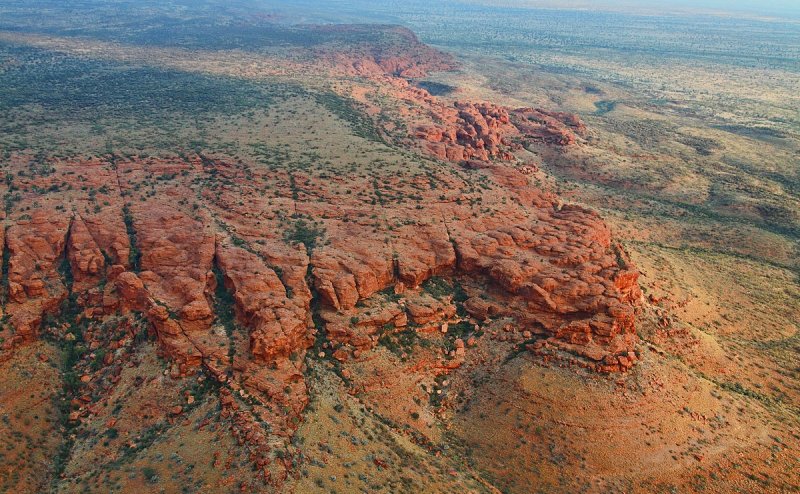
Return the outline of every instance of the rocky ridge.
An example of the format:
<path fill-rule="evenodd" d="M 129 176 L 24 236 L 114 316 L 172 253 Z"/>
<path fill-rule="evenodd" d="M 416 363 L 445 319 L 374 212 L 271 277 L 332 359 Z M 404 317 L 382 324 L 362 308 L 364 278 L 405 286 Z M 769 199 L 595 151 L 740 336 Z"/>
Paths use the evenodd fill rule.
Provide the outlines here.
<path fill-rule="evenodd" d="M 13 157 L 3 189 L 7 202 L 3 238 L 3 298 L 0 358 L 8 358 L 18 347 L 41 337 L 84 341 L 90 350 L 106 349 L 100 369 L 83 375 L 70 409 L 70 420 L 78 424 L 90 417 L 119 377 L 120 362 L 144 331 L 156 340 L 174 378 L 201 372 L 217 388 L 223 416 L 231 419 L 233 433 L 267 481 L 280 484 L 291 470 L 293 454 L 274 454 L 275 441 L 288 443 L 308 402 L 305 380 L 306 355 L 341 362 L 365 360 L 382 337 L 402 332 L 460 331 L 434 364 L 440 373 L 459 366 L 486 321 L 503 319 L 521 349 L 602 372 L 627 371 L 636 361 L 635 305 L 640 297 L 636 271 L 597 213 L 578 206 L 562 204 L 558 197 L 535 188 L 512 153 L 527 139 L 563 146 L 572 145 L 585 128 L 576 116 L 535 109 L 512 110 L 485 103 L 444 104 L 401 79 L 447 67 L 447 61 L 430 65 L 413 62 L 420 53 L 391 57 L 381 51 L 350 65 L 356 74 L 399 89 L 436 117 L 411 131 L 423 151 L 444 162 L 421 173 L 403 172 L 347 177 L 348 194 L 341 194 L 336 181 L 302 170 L 268 170 L 236 160 L 203 156 L 50 160 L 44 173 L 31 172 L 30 156 Z M 169 411 L 170 417 L 184 413 L 180 406 Z"/>
<path fill-rule="evenodd" d="M 416 130 L 416 137 L 426 141 L 425 149 L 442 160 L 457 161 L 474 159 L 485 161 L 495 158 L 508 161 L 514 159 L 512 151 L 520 149 L 522 140 L 538 141 L 563 146 L 567 146 L 576 143 L 577 135 L 581 135 L 586 131 L 583 122 L 575 115 L 529 108 L 523 108 L 512 110 L 488 103 L 456 102 L 453 107 L 442 107 L 437 116 L 440 123 L 419 126 Z"/>
<path fill-rule="evenodd" d="M 311 185 L 321 202 L 296 202 L 294 206 L 300 218 L 319 218 L 315 232 L 300 220 L 281 226 L 278 210 L 247 205 L 248 213 L 232 205 L 241 197 L 257 198 L 269 175 L 238 165 L 195 157 L 188 161 L 176 160 L 58 162 L 52 175 L 13 182 L 21 196 L 15 213 L 4 235 L 7 269 L 7 300 L 4 306 L 3 354 L 48 332 L 68 337 L 48 322 L 62 311 L 65 301 L 74 300 L 90 330 L 112 318 L 141 314 L 177 377 L 202 369 L 231 390 L 258 397 L 259 416 L 268 417 L 275 430 L 288 432 L 307 401 L 303 375 L 303 356 L 320 337 L 326 341 L 321 353 L 342 361 L 361 358 L 374 347 L 383 331 L 429 328 L 466 321 L 476 324 L 491 318 L 508 318 L 528 336 L 527 348 L 537 354 L 563 350 L 580 358 L 581 365 L 607 372 L 625 370 L 635 362 L 634 304 L 639 295 L 635 274 L 598 215 L 578 206 L 559 206 L 557 198 L 531 189 L 524 174 L 504 164 L 485 164 L 473 171 L 496 183 L 489 194 L 503 194 L 490 214 L 474 215 L 479 194 L 424 198 L 424 209 L 411 204 L 380 208 L 368 202 L 336 204 L 323 185 Z M 220 294 L 229 296 L 237 324 L 247 329 L 248 339 L 232 351 L 219 319 Z M 455 280 L 464 290 L 460 316 L 452 297 L 434 301 L 419 287 L 434 278 Z M 145 201 L 131 199 L 136 188 L 151 178 L 168 176 Z M 377 310 L 365 310 L 371 298 L 388 289 L 401 299 Z M 92 188 L 51 192 L 42 200 L 33 190 L 47 190 L 76 178 Z M 194 185 L 211 177 L 237 184 L 217 192 Z M 376 236 L 373 211 L 383 210 L 388 218 Z M 385 191 L 402 191 L 405 187 L 394 177 L 386 177 Z M 454 177 L 442 177 L 448 191 L 461 188 Z M 278 202 L 293 202 L 290 191 L 276 193 Z M 375 185 L 355 182 L 354 189 L 365 194 Z M 89 407 L 78 405 L 75 419 L 92 412 Z M 196 196 L 206 201 L 201 208 L 188 205 Z M 300 235 L 290 239 L 280 232 L 289 229 Z M 253 180 L 239 182 L 245 169 Z M 312 237 L 319 237 L 315 248 L 309 248 Z M 314 311 L 322 324 L 314 325 Z"/>

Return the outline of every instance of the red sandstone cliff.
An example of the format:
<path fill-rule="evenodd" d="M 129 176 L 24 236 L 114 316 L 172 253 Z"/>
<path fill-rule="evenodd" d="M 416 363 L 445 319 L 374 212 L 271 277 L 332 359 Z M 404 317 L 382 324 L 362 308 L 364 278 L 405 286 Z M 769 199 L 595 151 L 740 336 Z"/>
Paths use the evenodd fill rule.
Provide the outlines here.
<path fill-rule="evenodd" d="M 445 104 L 401 79 L 451 67 L 452 61 L 418 42 L 410 32 L 399 29 L 394 33 L 408 48 L 398 54 L 385 47 L 362 47 L 323 54 L 349 75 L 369 78 L 415 104 L 410 137 L 442 167 L 322 179 L 317 173 L 299 170 L 267 170 L 253 165 L 203 157 L 130 159 L 117 158 L 54 160 L 51 175 L 26 174 L 27 161 L 21 156 L 9 163 L 11 181 L 0 185 L 14 200 L 1 231 L 5 280 L 0 359 L 46 333 L 62 338 L 76 337 L 59 318 L 74 317 L 86 326 L 84 338 L 92 349 L 108 344 L 117 351 L 103 362 L 112 387 L 120 372 L 119 362 L 134 342 L 138 317 L 155 338 L 175 377 L 201 370 L 218 384 L 223 415 L 232 419 L 234 434 L 265 478 L 280 481 L 292 459 L 271 454 L 270 439 L 290 437 L 308 400 L 304 374 L 306 353 L 316 344 L 315 353 L 340 361 L 367 359 L 382 333 L 402 330 L 431 331 L 455 322 L 478 326 L 491 319 L 506 319 L 532 353 L 558 357 L 600 372 L 626 371 L 636 362 L 634 312 L 640 294 L 635 271 L 596 212 L 562 203 L 557 198 L 534 187 L 512 154 L 527 140 L 562 146 L 572 145 L 586 129 L 576 116 L 528 108 L 512 110 L 487 103 Z M 463 291 L 463 300 L 432 296 L 420 287 L 434 278 L 444 278 Z M 436 365 L 441 371 L 457 367 L 469 346 L 459 338 Z M 87 401 L 75 400 L 70 418 L 76 422 L 95 413 Z M 110 342 L 105 327 L 116 324 L 120 337 Z M 243 329 L 246 338 L 231 336 L 231 324 Z M 337 190 L 337 179 L 346 181 L 347 195 Z"/>

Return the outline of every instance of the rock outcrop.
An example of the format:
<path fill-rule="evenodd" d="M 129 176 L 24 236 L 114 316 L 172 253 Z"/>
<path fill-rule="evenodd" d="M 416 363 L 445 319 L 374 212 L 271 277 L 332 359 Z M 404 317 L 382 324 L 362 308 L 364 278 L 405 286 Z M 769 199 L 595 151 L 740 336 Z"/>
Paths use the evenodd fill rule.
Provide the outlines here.
<path fill-rule="evenodd" d="M 535 141 L 562 146 L 567 146 L 575 143 L 578 135 L 585 133 L 585 124 L 575 115 L 566 113 L 550 112 L 538 109 L 526 108 L 511 110 L 488 103 L 474 103 L 456 102 L 453 108 L 443 107 L 435 114 L 440 123 L 423 125 L 416 128 L 415 136 L 426 143 L 424 147 L 430 153 L 443 160 L 456 161 L 475 159 L 485 161 L 490 159 L 513 160 L 512 152 L 520 147 L 523 141 Z"/>
<path fill-rule="evenodd" d="M 512 110 L 487 103 L 444 104 L 403 79 L 451 67 L 452 60 L 421 44 L 409 31 L 398 28 L 387 33 L 406 47 L 361 45 L 320 54 L 350 77 L 365 78 L 408 101 L 405 126 L 415 131 L 403 137 L 440 161 L 409 155 L 402 165 L 330 172 L 313 167 L 273 166 L 205 156 L 51 160 L 49 173 L 28 173 L 24 156 L 8 163 L 6 228 L 2 230 L 4 290 L 0 359 L 44 333 L 65 340 L 85 338 L 90 350 L 112 345 L 115 353 L 96 358 L 106 387 L 119 380 L 120 358 L 132 352 L 144 325 L 168 364 L 164 372 L 176 378 L 200 373 L 217 385 L 222 414 L 264 478 L 280 482 L 291 465 L 290 439 L 308 402 L 305 373 L 307 353 L 339 363 L 369 359 L 376 344 L 399 333 L 451 333 L 432 366 L 442 373 L 459 367 L 487 324 L 500 321 L 521 349 L 603 372 L 625 371 L 636 362 L 635 306 L 640 296 L 636 272 L 597 213 L 561 201 L 531 184 L 532 166 L 516 164 L 514 152 L 528 140 L 568 147 L 585 129 L 576 116 L 528 108 Z M 69 420 L 77 423 L 94 413 L 89 395 L 74 402 Z M 166 408 L 169 421 L 184 415 L 182 404 Z M 97 395 L 103 390 L 87 372 L 84 385 Z M 276 443 L 287 446 L 279 458 L 272 449 Z"/>
<path fill-rule="evenodd" d="M 4 309 L 4 314 L 14 331 L 8 341 L 29 341 L 36 337 L 44 314 L 55 312 L 67 292 L 59 269 L 64 255 L 70 223 L 70 218 L 63 216 L 52 216 L 43 211 L 35 211 L 31 214 L 24 214 L 6 229 L 4 264 L 3 269 L 7 271 L 6 303 Z"/>
<path fill-rule="evenodd" d="M 631 268 L 601 219 L 593 212 L 577 206 L 562 205 L 557 198 L 531 187 L 527 176 L 510 165 L 477 161 L 468 162 L 466 172 L 494 184 L 479 192 L 453 176 L 441 176 L 443 187 L 422 192 L 404 177 L 388 177 L 385 186 L 397 194 L 397 203 L 376 223 L 372 202 L 364 199 L 376 190 L 373 181 L 353 182 L 353 199 L 343 199 L 320 186 L 313 192 L 323 202 L 346 201 L 339 213 L 316 213 L 319 203 L 307 210 L 308 216 L 321 218 L 317 226 L 304 232 L 321 238 L 308 257 L 306 247 L 287 237 L 276 210 L 263 209 L 268 216 L 247 214 L 228 206 L 229 191 L 248 198 L 275 177 L 251 173 L 249 182 L 235 181 L 236 167 L 217 161 L 152 160 L 92 164 L 106 180 L 95 184 L 109 197 L 108 206 L 85 216 L 48 206 L 16 218 L 4 233 L 8 276 L 4 346 L 34 339 L 44 316 L 58 316 L 60 302 L 71 295 L 95 317 L 130 310 L 144 312 L 178 375 L 205 366 L 220 374 L 250 371 L 263 392 L 270 392 L 262 374 L 250 364 L 277 366 L 302 356 L 316 338 L 311 305 L 316 305 L 327 325 L 325 336 L 333 342 L 365 352 L 374 345 L 379 330 L 388 325 L 397 328 L 442 323 L 454 317 L 452 310 L 433 306 L 417 295 L 420 285 L 436 276 L 462 281 L 475 294 L 462 305 L 476 321 L 507 316 L 552 346 L 581 358 L 586 366 L 605 371 L 630 368 L 635 341 L 634 305 L 639 296 L 635 268 Z M 236 321 L 248 330 L 247 356 L 228 361 L 226 336 L 215 330 L 217 289 L 220 281 L 233 298 Z M 188 201 L 166 199 L 189 197 L 192 182 L 211 173 L 233 179 L 202 208 L 188 207 Z M 164 199 L 130 200 L 135 183 L 176 171 L 174 183 L 163 185 Z M 471 126 L 479 136 L 512 125 L 502 112 L 494 115 L 481 105 Z M 365 315 L 359 306 L 386 289 L 409 301 L 386 306 Z M 59 177 L 42 177 L 40 186 L 58 179 L 68 180 L 81 163 L 69 162 L 55 164 Z M 76 205 L 73 210 L 85 210 L 96 198 L 65 192 L 59 201 Z M 295 365 L 288 378 L 289 383 L 303 380 Z"/>
<path fill-rule="evenodd" d="M 286 359 L 295 352 L 301 357 L 312 342 L 312 334 L 309 330 L 310 322 L 309 300 L 303 296 L 290 297 L 287 289 L 273 269 L 265 265 L 263 260 L 255 254 L 221 240 L 217 243 L 216 256 L 218 266 L 223 276 L 225 288 L 232 293 L 238 318 L 249 330 L 249 351 L 255 361 L 267 364 L 273 364 Z"/>

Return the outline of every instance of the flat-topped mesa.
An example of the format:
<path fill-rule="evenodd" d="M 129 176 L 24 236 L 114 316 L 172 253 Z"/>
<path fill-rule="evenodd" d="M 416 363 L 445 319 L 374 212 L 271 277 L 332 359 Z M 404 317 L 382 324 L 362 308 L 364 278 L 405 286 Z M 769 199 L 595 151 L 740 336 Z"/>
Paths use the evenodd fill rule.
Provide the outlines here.
<path fill-rule="evenodd" d="M 440 123 L 422 125 L 417 127 L 414 133 L 416 137 L 426 142 L 424 147 L 428 152 L 441 159 L 455 161 L 474 159 L 483 160 L 495 159 L 513 160 L 512 152 L 520 147 L 520 143 L 526 141 L 536 141 L 563 146 L 573 145 L 577 140 L 577 135 L 581 135 L 586 131 L 583 123 L 576 115 L 560 112 L 549 112 L 541 109 L 523 108 L 513 110 L 488 103 L 478 103 L 456 102 L 453 107 L 443 106 L 438 112 L 434 110 Z"/>
<path fill-rule="evenodd" d="M 511 110 L 486 103 L 460 103 L 445 107 L 431 99 L 428 108 L 442 108 L 440 121 L 419 132 L 432 154 L 454 162 L 449 165 L 352 174 L 344 194 L 337 181 L 319 180 L 309 171 L 267 171 L 242 163 L 218 162 L 205 157 L 54 162 L 52 174 L 20 177 L 19 202 L 7 219 L 3 239 L 7 285 L 0 356 L 35 338 L 41 329 L 67 337 L 60 316 L 99 324 L 119 316 L 147 321 L 174 378 L 203 369 L 229 391 L 220 394 L 224 408 L 257 456 L 265 477 L 283 474 L 269 453 L 269 438 L 290 438 L 309 399 L 304 376 L 305 354 L 317 340 L 328 355 L 340 360 L 365 357 L 386 330 L 425 330 L 463 323 L 472 328 L 497 321 L 516 328 L 519 339 L 531 352 L 565 359 L 601 372 L 625 371 L 636 361 L 634 307 L 640 296 L 636 272 L 596 213 L 577 206 L 563 206 L 556 196 L 534 187 L 523 169 L 500 161 L 513 159 L 512 151 L 526 138 L 567 146 L 583 125 L 575 116 L 532 109 Z M 259 432 L 247 412 L 231 403 L 234 396 L 247 396 L 275 429 Z M 459 293 L 433 295 L 421 287 L 442 279 Z M 461 364 L 442 355 L 437 365 L 448 370 Z M 456 355 L 465 356 L 465 342 L 460 340 Z"/>
<path fill-rule="evenodd" d="M 8 296 L 5 313 L 15 330 L 13 340 L 33 338 L 44 313 L 53 314 L 69 289 L 59 268 L 64 258 L 70 267 L 72 289 L 82 305 L 98 316 L 120 310 L 142 311 L 155 328 L 162 351 L 176 363 L 178 375 L 203 365 L 220 372 L 228 367 L 224 339 L 215 329 L 215 266 L 221 270 L 224 287 L 233 294 L 237 318 L 249 331 L 248 360 L 278 366 L 291 356 L 303 355 L 313 339 L 310 286 L 314 289 L 324 310 L 346 315 L 381 290 L 391 287 L 398 293 L 415 289 L 434 276 L 467 280 L 484 294 L 464 305 L 475 319 L 499 316 L 510 317 L 559 348 L 582 357 L 601 371 L 627 367 L 635 341 L 632 304 L 637 300 L 636 271 L 628 265 L 622 252 L 612 244 L 609 230 L 595 213 L 576 206 L 560 206 L 559 198 L 531 187 L 530 178 L 517 167 L 483 160 L 462 161 L 466 156 L 505 153 L 512 143 L 507 137 L 525 126 L 546 129 L 560 126 L 582 130 L 579 119 L 533 109 L 509 110 L 486 103 L 460 103 L 448 108 L 445 121 L 458 127 L 444 139 L 462 152 L 452 158 L 462 165 L 417 183 L 389 175 L 381 182 L 367 179 L 352 186 L 364 190 L 347 198 L 326 189 L 325 182 L 313 182 L 315 202 L 258 202 L 258 211 L 239 206 L 241 194 L 248 195 L 283 176 L 240 173 L 232 166 L 199 159 L 127 161 L 114 164 L 121 172 L 112 174 L 110 164 L 90 162 L 93 185 L 107 206 L 89 214 L 98 193 L 62 193 L 84 215 L 49 209 L 13 220 L 4 237 L 9 259 Z M 321 222 L 326 238 L 308 257 L 301 245 L 290 246 L 278 229 L 286 229 L 275 209 L 286 206 Z M 218 193 L 198 197 L 206 204 L 187 208 L 188 198 L 195 202 L 192 181 L 213 171 L 238 189 L 234 197 Z M 123 197 L 152 176 L 173 177 L 158 199 L 124 202 Z M 369 329 L 354 338 L 334 323 L 330 328 L 339 341 L 367 349 L 366 335 L 375 344 Z M 362 321 L 399 326 L 410 315 L 401 307 Z M 382 186 L 398 205 L 386 204 L 378 224 L 370 196 Z M 70 181 L 78 164 L 64 164 L 53 178 L 37 178 L 36 189 L 46 189 L 51 181 Z M 227 238 L 231 224 L 243 238 Z M 441 182 L 443 188 L 429 186 L 433 178 Z"/>

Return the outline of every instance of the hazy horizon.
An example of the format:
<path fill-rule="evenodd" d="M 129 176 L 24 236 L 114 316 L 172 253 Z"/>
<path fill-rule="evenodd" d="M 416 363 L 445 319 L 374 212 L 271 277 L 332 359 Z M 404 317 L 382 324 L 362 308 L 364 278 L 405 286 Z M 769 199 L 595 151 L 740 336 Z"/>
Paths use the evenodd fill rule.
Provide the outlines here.
<path fill-rule="evenodd" d="M 419 0 L 294 0 L 256 0 L 261 8 L 279 8 L 304 18 L 303 22 L 357 22 L 362 20 L 396 22 L 403 16 L 433 9 L 440 12 L 479 8 L 496 8 L 498 12 L 520 10 L 552 10 L 618 13 L 624 15 L 644 16 L 651 15 L 699 16 L 713 16 L 779 22 L 795 23 L 800 22 L 800 3 L 786 0 L 779 0 L 771 2 L 760 2 L 752 0 L 735 0 L 731 1 L 715 0 L 667 0 L 662 2 L 653 0 L 440 0 L 435 7 Z"/>
<path fill-rule="evenodd" d="M 458 0 L 462 3 L 504 7 L 527 8 L 542 8 L 596 10 L 622 10 L 631 12 L 640 11 L 663 12 L 696 12 L 701 11 L 725 13 L 745 13 L 753 15 L 776 16 L 789 14 L 793 16 L 800 16 L 800 3 L 790 0 L 777 0 L 768 2 L 751 0 L 667 0 L 663 1 L 645 0 Z"/>

